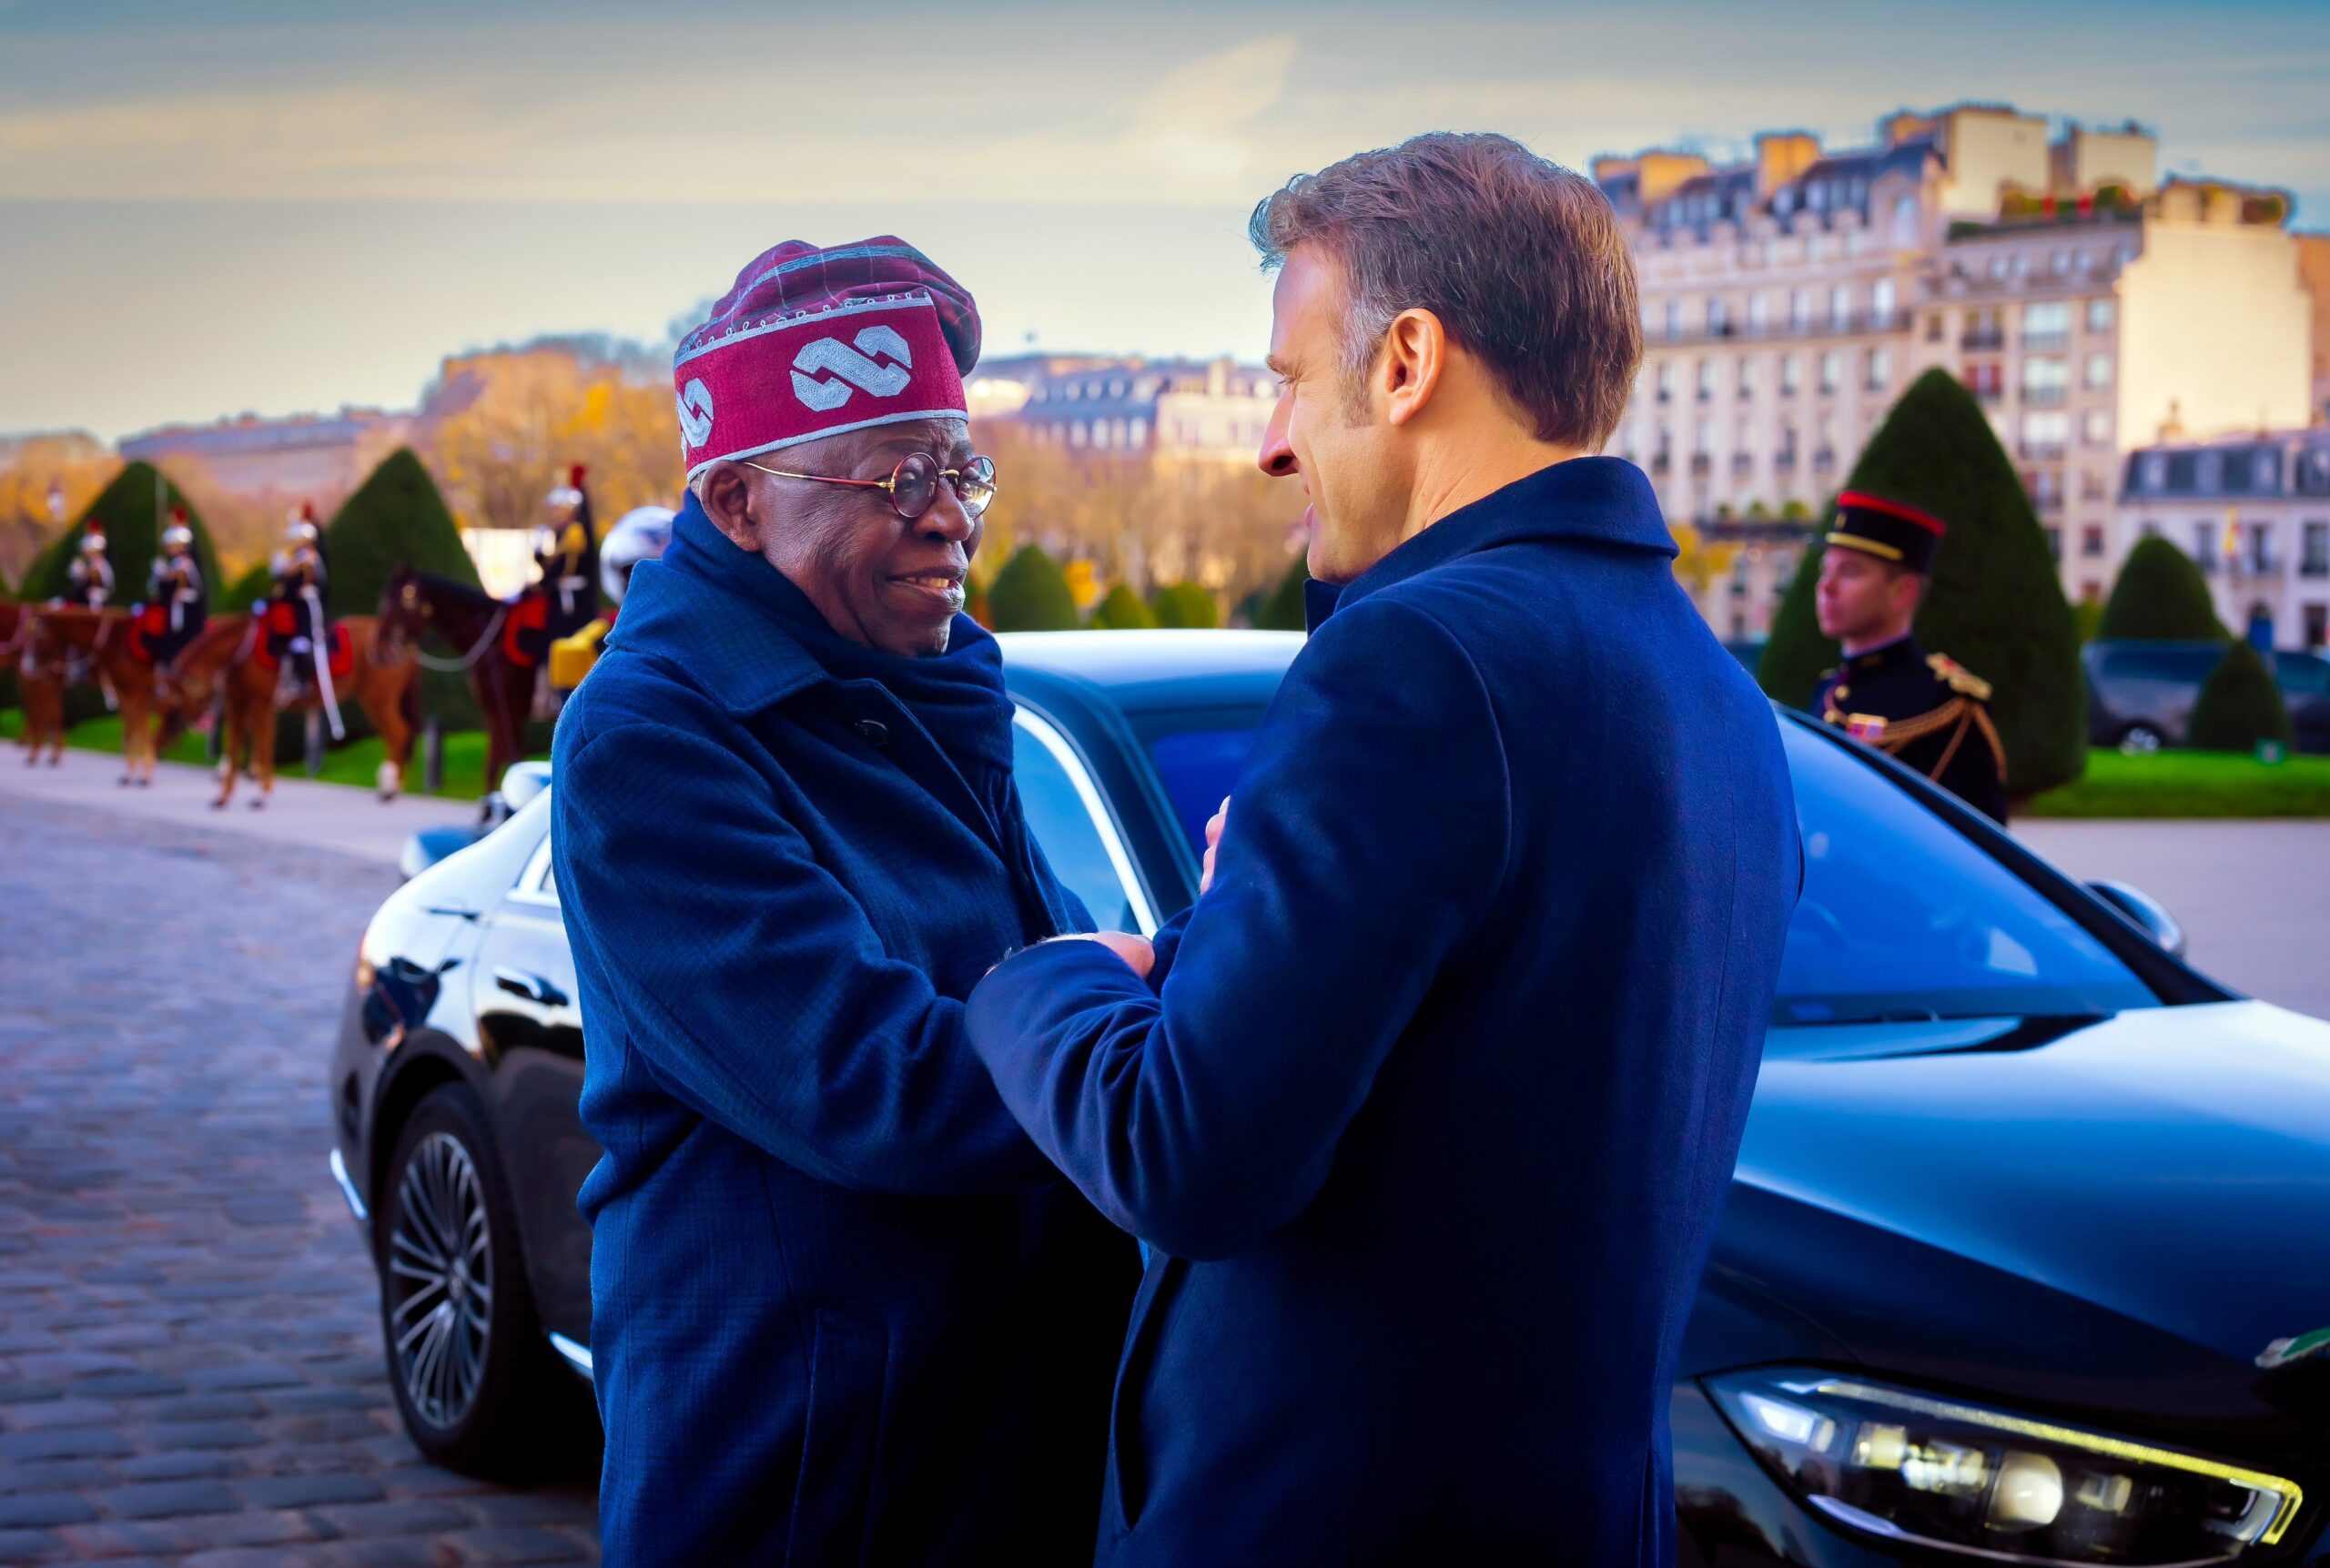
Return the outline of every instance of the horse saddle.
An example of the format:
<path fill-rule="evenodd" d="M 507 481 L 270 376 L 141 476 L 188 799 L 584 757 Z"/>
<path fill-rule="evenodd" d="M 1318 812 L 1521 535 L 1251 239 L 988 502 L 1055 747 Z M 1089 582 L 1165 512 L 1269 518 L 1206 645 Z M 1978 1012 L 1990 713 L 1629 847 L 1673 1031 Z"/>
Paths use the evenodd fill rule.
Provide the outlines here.
<path fill-rule="evenodd" d="M 551 602 L 548 592 L 538 588 L 523 591 L 509 608 L 501 635 L 503 655 L 515 667 L 530 669 L 537 666 L 547 652 Z"/>
<path fill-rule="evenodd" d="M 284 644 L 299 632 L 296 614 L 290 605 L 278 603 L 269 606 L 267 625 L 268 635 L 258 639 L 252 654 L 263 669 L 273 671 L 279 667 Z M 329 668 L 335 683 L 344 681 L 354 669 L 353 645 L 345 625 L 334 623 L 329 631 Z"/>
<path fill-rule="evenodd" d="M 160 604 L 141 604 L 134 612 L 128 630 L 130 649 L 134 657 L 140 663 L 150 666 L 157 663 L 157 655 L 152 644 L 154 641 L 167 635 L 169 630 L 167 607 Z"/>

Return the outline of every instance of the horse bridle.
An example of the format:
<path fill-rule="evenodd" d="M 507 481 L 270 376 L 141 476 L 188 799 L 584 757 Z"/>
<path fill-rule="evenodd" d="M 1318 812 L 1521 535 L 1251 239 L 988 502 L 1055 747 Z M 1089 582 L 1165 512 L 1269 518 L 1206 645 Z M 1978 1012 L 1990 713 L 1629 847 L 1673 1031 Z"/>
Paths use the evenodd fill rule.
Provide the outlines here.
<path fill-rule="evenodd" d="M 410 649 L 413 657 L 423 668 L 444 673 L 467 673 L 483 657 L 506 620 L 509 606 L 499 602 L 474 645 L 461 658 L 450 661 L 428 654 L 414 639 Z M 408 581 L 399 595 L 404 612 L 417 613 L 423 622 L 434 624 L 435 604 L 420 593 L 417 582 Z M 400 654 L 405 639 L 400 624 L 390 623 Z"/>

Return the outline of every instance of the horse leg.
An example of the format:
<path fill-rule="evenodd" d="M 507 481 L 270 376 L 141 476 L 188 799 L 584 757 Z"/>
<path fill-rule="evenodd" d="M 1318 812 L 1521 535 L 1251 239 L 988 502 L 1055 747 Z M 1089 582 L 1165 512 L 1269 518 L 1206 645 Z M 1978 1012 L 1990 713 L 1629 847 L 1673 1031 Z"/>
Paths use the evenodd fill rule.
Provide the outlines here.
<path fill-rule="evenodd" d="M 223 727 L 220 756 L 218 766 L 221 792 L 212 803 L 213 809 L 223 809 L 231 799 L 241 758 L 248 744 L 245 729 L 243 704 L 238 695 L 231 688 L 221 696 L 215 721 Z"/>
<path fill-rule="evenodd" d="M 392 691 L 378 703 L 366 702 L 360 694 L 360 703 L 371 717 L 383 741 L 384 756 L 376 778 L 376 795 L 384 803 L 394 799 L 400 790 L 403 774 L 410 759 L 413 733 L 404 714 L 401 691 Z"/>
<path fill-rule="evenodd" d="M 263 809 L 268 802 L 275 784 L 277 766 L 276 746 L 278 710 L 270 698 L 263 706 L 263 717 L 255 726 L 252 739 L 258 773 L 258 793 L 251 801 L 251 810 Z"/>

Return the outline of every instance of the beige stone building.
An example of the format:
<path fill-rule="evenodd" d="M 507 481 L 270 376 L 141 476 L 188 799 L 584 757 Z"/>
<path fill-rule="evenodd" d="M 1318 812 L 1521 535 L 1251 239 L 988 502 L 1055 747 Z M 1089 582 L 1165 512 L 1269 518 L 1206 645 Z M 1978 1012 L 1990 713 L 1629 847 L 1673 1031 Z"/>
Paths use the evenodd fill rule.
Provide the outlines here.
<path fill-rule="evenodd" d="M 1222 358 L 1205 362 L 1086 356 L 1026 356 L 981 367 L 966 385 L 974 421 L 1015 421 L 1037 439 L 1078 451 L 1154 455 L 1250 463 L 1256 458 L 1276 402 L 1275 381 L 1267 370 Z"/>
<path fill-rule="evenodd" d="M 2330 641 L 2330 428 L 2316 427 L 2196 441 L 2172 441 L 2139 448 L 2127 460 L 2116 503 L 2118 535 L 2130 542 L 2151 536 L 2164 537 L 2192 556 L 2209 584 L 2220 619 L 2236 632 L 2285 650 L 2318 650 Z"/>
<path fill-rule="evenodd" d="M 1663 151 L 1596 160 L 1594 176 L 1631 230 L 1640 277 L 1646 341 L 1642 378 L 1614 449 L 1648 470 L 1669 517 L 1741 545 L 1731 574 L 1699 596 L 1718 633 L 1740 642 L 1762 638 L 1816 519 L 1909 380 L 1933 365 L 1958 374 L 1981 399 L 2056 544 L 2068 593 L 2105 590 L 2126 544 L 2113 528 L 2120 460 L 2175 420 L 2196 435 L 2304 422 L 2310 386 L 2311 305 L 2281 196 L 2213 183 L 2156 183 L 2154 140 L 2137 127 L 2051 129 L 2047 120 L 2006 107 L 1967 105 L 1887 117 L 1872 147 L 1833 152 L 1799 131 L 1758 137 L 1754 159 L 1717 167 L 1697 155 Z"/>

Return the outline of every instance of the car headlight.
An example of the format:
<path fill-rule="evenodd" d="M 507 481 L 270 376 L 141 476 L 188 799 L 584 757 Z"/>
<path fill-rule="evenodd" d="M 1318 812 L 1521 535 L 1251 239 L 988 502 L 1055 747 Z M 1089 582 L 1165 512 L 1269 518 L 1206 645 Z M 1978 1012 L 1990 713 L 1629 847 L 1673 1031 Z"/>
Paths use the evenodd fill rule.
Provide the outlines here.
<path fill-rule="evenodd" d="M 1847 1529 L 1879 1538 L 2017 1563 L 2186 1564 L 2230 1561 L 2249 1546 L 2278 1543 L 2299 1512 L 2302 1490 L 2288 1480 L 2119 1438 L 1837 1373 L 1796 1370 L 1765 1371 L 1706 1379 L 1705 1386 L 1741 1440 L 1816 1509 Z"/>

